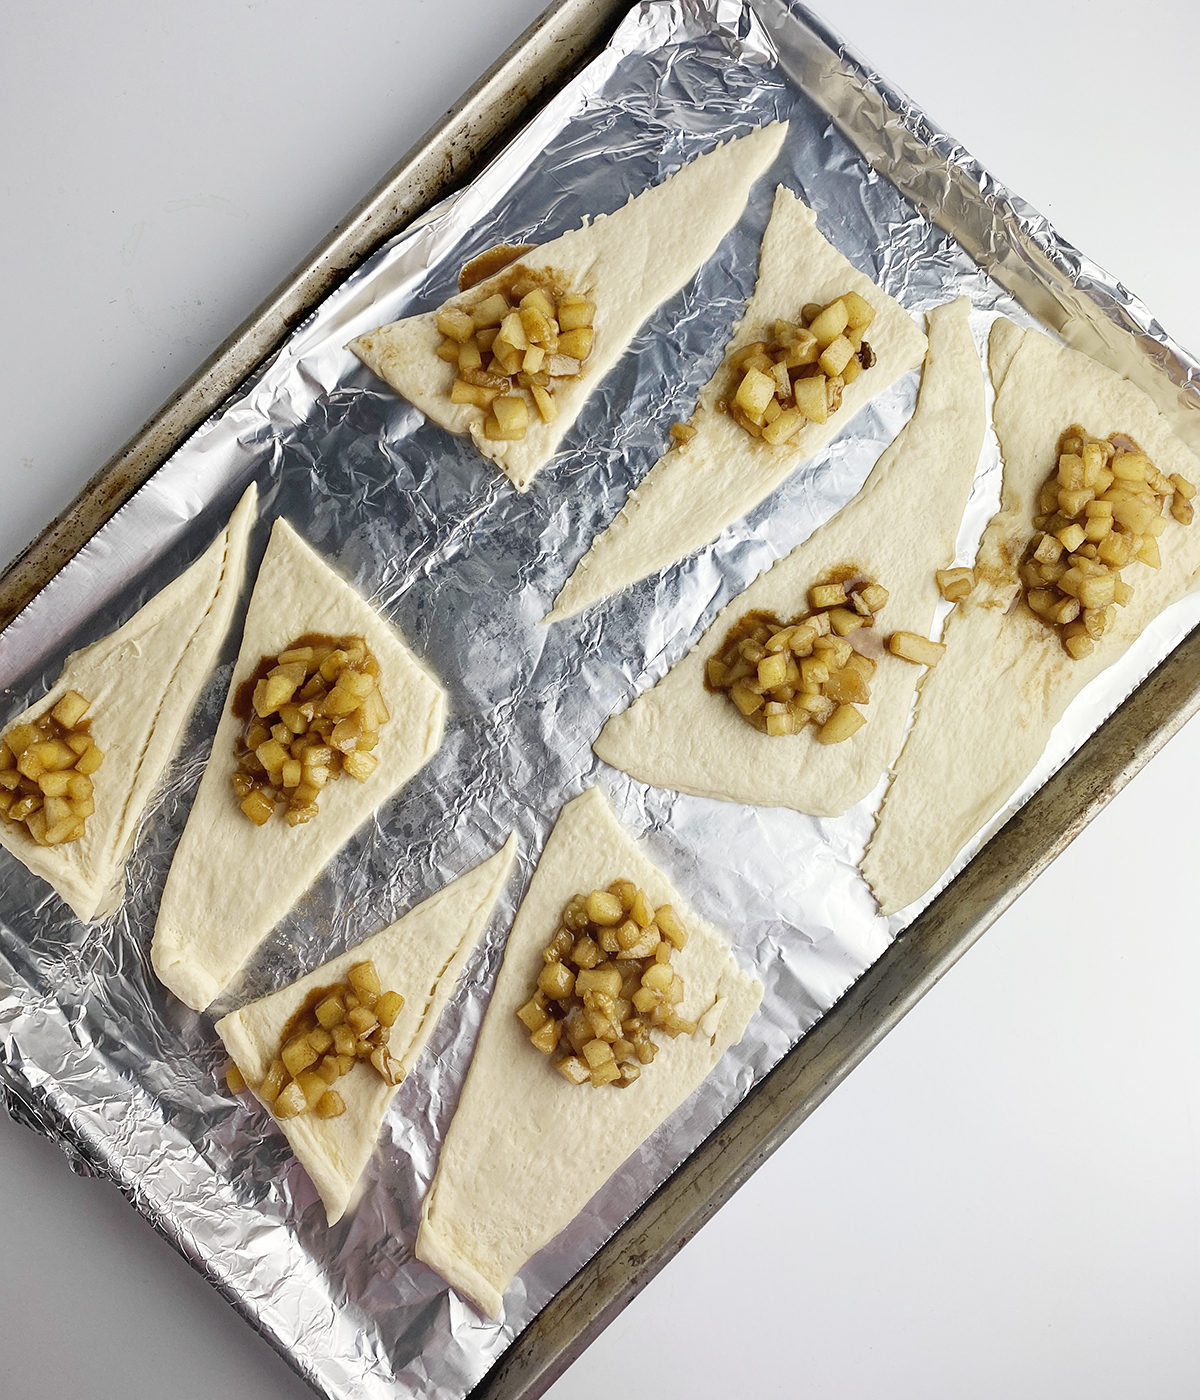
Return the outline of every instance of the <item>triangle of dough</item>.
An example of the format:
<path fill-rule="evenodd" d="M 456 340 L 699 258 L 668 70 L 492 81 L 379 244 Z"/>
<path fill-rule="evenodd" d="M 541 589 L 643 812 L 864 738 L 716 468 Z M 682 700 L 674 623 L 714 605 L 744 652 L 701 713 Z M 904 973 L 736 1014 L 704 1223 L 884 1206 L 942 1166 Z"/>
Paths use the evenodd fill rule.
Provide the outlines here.
<path fill-rule="evenodd" d="M 11 723 L 40 719 L 70 689 L 90 700 L 91 732 L 105 759 L 93 776 L 95 809 L 80 840 L 51 848 L 38 846 L 22 824 L 0 821 L 0 843 L 53 888 L 85 923 L 115 911 L 124 895 L 124 865 L 132 849 L 139 819 L 168 763 L 229 626 L 244 579 L 247 542 L 257 511 L 257 488 L 251 484 L 221 532 L 201 557 L 116 631 L 70 656 L 52 689 Z"/>
<path fill-rule="evenodd" d="M 901 755 L 862 869 L 885 914 L 903 908 L 926 892 L 951 863 L 957 852 L 998 814 L 1040 758 L 1054 726 L 1081 689 L 1119 658 L 1160 611 L 1200 585 L 1200 527 L 1179 525 L 1167 513 L 1160 571 L 1137 562 L 1121 572 L 1135 592 L 1089 657 L 1072 661 L 1053 631 L 1015 600 L 1020 590 L 1017 567 L 1029 541 L 1038 492 L 1056 463 L 1059 434 L 1075 422 L 1097 437 L 1129 433 L 1165 474 L 1178 473 L 1200 486 L 1200 462 L 1173 433 L 1151 399 L 1133 384 L 1082 354 L 1000 318 L 990 334 L 989 363 L 997 393 L 993 417 L 1004 463 L 1001 509 L 986 529 L 976 561 L 977 589 L 951 613 L 945 634 L 946 654 L 922 682 L 915 723 Z"/>
<path fill-rule="evenodd" d="M 522 441 L 491 442 L 482 435 L 483 409 L 450 403 L 449 393 L 458 370 L 436 356 L 442 336 L 435 325 L 439 310 L 470 309 L 509 284 L 511 268 L 452 298 L 435 311 L 397 321 L 354 339 L 347 348 L 436 424 L 455 434 L 470 433 L 479 452 L 495 461 L 521 491 L 525 492 L 572 426 L 589 394 L 621 356 L 650 312 L 688 282 L 742 215 L 751 186 L 776 158 L 787 129 L 786 121 L 760 128 L 699 157 L 609 215 L 602 215 L 519 258 L 519 267 L 554 272 L 569 289 L 596 302 L 593 350 L 578 381 L 564 381 L 554 392 L 559 416 L 545 424 L 531 404 L 530 427 Z"/>
<path fill-rule="evenodd" d="M 928 635 L 939 599 L 934 573 L 953 559 L 955 541 L 986 431 L 982 371 L 968 321 L 969 303 L 962 299 L 936 309 L 929 316 L 929 347 L 918 402 L 911 420 L 880 458 L 859 495 L 723 609 L 695 648 L 656 686 L 607 723 L 593 748 L 602 759 L 647 783 L 697 795 L 764 806 L 784 806 L 821 816 L 838 816 L 869 793 L 901 745 L 920 669 L 884 652 L 883 635 L 899 629 Z M 822 746 L 812 724 L 792 736 L 767 737 L 745 722 L 726 696 L 705 689 L 707 659 L 720 650 L 731 626 L 748 612 L 762 609 L 787 620 L 806 610 L 808 589 L 837 567 L 846 565 L 890 590 L 870 654 L 879 656 L 863 728 L 846 742 Z"/>
<path fill-rule="evenodd" d="M 208 1006 L 352 834 L 429 760 L 442 742 L 446 695 L 393 628 L 282 519 L 276 520 L 248 608 L 242 643 L 209 760 L 169 872 L 155 928 L 152 955 L 157 975 L 181 1000 L 198 1011 Z M 276 655 L 295 639 L 309 633 L 364 636 L 380 667 L 380 688 L 392 718 L 380 730 L 377 767 L 365 784 L 345 776 L 322 791 L 317 817 L 293 828 L 278 817 L 257 828 L 242 813 L 231 787 L 237 736 L 243 723 L 232 714 L 231 699 L 264 657 Z"/>
<path fill-rule="evenodd" d="M 775 447 L 751 437 L 728 414 L 717 411 L 716 400 L 728 390 L 724 363 L 702 391 L 690 423 L 697 433 L 685 446 L 674 446 L 652 467 L 607 529 L 597 536 L 565 584 L 545 622 L 560 621 L 678 561 L 712 541 L 728 525 L 744 516 L 850 423 L 859 410 L 922 360 L 927 343 L 908 312 L 830 245 L 817 230 L 815 213 L 780 185 L 763 240 L 755 292 L 728 347 L 726 359 L 752 341 L 771 338 L 776 318 L 795 319 L 806 301 L 825 303 L 850 290 L 862 295 L 877 311 L 866 337 L 878 360 L 845 390 L 841 409 L 824 424 L 808 423 L 791 444 Z"/>
<path fill-rule="evenodd" d="M 344 981 L 349 968 L 365 960 L 373 960 L 384 988 L 397 991 L 406 999 L 390 1034 L 390 1052 L 409 1074 L 438 1022 L 466 961 L 488 924 L 497 898 L 508 877 L 518 843 L 514 833 L 499 852 L 448 885 L 394 923 L 299 980 L 220 1019 L 215 1028 L 249 1085 L 261 1084 L 280 1048 L 283 1029 L 313 991 Z M 389 1085 L 369 1067 L 357 1066 L 333 1086 L 346 1103 L 346 1113 L 328 1120 L 309 1114 L 276 1121 L 324 1201 L 329 1225 L 336 1223 L 354 1201 L 355 1188 L 377 1144 L 380 1128 L 398 1086 Z"/>
<path fill-rule="evenodd" d="M 700 1085 L 729 1046 L 738 1042 L 762 998 L 762 984 L 738 968 L 721 933 L 691 913 L 667 880 L 619 824 L 601 790 L 592 787 L 564 807 L 549 838 L 516 919 L 463 1091 L 441 1152 L 437 1173 L 424 1205 L 415 1253 L 490 1317 L 500 1315 L 503 1292 L 525 1262 L 570 1222 L 626 1158 Z M 621 1091 L 571 1085 L 532 1047 L 515 1011 L 528 1000 L 542 962 L 541 953 L 571 895 L 602 886 L 627 876 L 644 889 L 654 905 L 672 904 L 689 930 L 688 944 L 673 960 L 685 983 L 684 1015 L 702 1020 L 695 1036 L 663 1037 L 656 1057 L 634 1084 Z"/>

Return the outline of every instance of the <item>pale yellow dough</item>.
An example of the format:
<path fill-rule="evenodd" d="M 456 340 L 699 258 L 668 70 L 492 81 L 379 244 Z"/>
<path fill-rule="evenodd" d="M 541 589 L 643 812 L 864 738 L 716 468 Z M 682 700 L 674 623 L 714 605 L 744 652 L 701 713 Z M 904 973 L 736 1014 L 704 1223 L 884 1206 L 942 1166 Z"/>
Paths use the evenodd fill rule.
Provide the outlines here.
<path fill-rule="evenodd" d="M 606 530 L 596 537 L 559 594 L 545 622 L 560 621 L 689 555 L 762 502 L 786 477 L 845 428 L 863 406 L 923 360 L 926 340 L 904 308 L 852 265 L 817 230 L 815 213 L 780 185 L 763 241 L 756 290 L 728 347 L 726 358 L 754 340 L 772 340 L 775 319 L 797 320 L 805 302 L 825 303 L 850 290 L 864 297 L 877 312 L 864 337 L 879 358 L 845 390 L 841 409 L 824 424 L 807 423 L 793 443 L 776 447 L 753 438 L 729 416 L 716 410 L 716 401 L 728 388 L 723 365 L 702 391 L 690 422 L 697 434 L 686 445 L 673 447 L 653 466 Z"/>
<path fill-rule="evenodd" d="M 53 888 L 85 923 L 115 911 L 124 895 L 124 865 L 133 847 L 139 820 L 175 750 L 184 727 L 228 629 L 244 578 L 247 542 L 257 509 L 257 489 L 252 484 L 206 553 L 116 631 L 70 656 L 53 688 L 11 723 L 40 719 L 70 689 L 90 700 L 91 735 L 106 757 L 93 777 L 95 809 L 80 840 L 53 847 L 39 847 L 23 825 L 0 819 L 0 843 Z"/>
<path fill-rule="evenodd" d="M 1071 660 L 1055 633 L 1015 600 L 1020 588 L 1016 569 L 1030 538 L 1038 491 L 1056 464 L 1058 436 L 1074 422 L 1098 438 L 1121 432 L 1133 437 L 1166 475 L 1177 472 L 1200 485 L 1200 461 L 1177 439 L 1146 393 L 1089 358 L 1002 319 L 993 325 L 988 362 L 996 393 L 994 420 L 1004 462 L 1002 508 L 986 529 L 976 564 L 982 586 L 951 614 L 945 634 L 947 654 L 921 685 L 915 724 L 903 749 L 862 869 L 885 914 L 909 905 L 934 884 L 966 842 L 993 820 L 1038 761 L 1056 723 L 1082 689 L 1123 654 L 1156 615 L 1200 584 L 1200 527 L 1179 525 L 1167 514 L 1159 571 L 1138 562 L 1121 572 L 1135 592 L 1129 606 L 1116 608 L 1116 623 L 1085 660 Z"/>
<path fill-rule="evenodd" d="M 610 215 L 602 215 L 519 258 L 523 267 L 559 274 L 568 289 L 596 302 L 593 349 L 578 380 L 564 381 L 553 390 L 559 416 L 545 424 L 531 404 L 530 426 L 522 441 L 489 442 L 482 433 L 483 409 L 450 403 L 449 393 L 458 370 L 435 355 L 442 338 L 436 326 L 436 311 L 397 321 L 358 337 L 347 347 L 431 420 L 452 433 L 471 435 L 480 453 L 494 460 L 521 492 L 527 489 L 574 423 L 587 397 L 627 348 L 637 330 L 656 307 L 686 284 L 740 218 L 753 183 L 776 158 L 788 126 L 785 122 L 765 126 L 698 157 L 662 183 L 647 190 Z M 439 309 L 470 309 L 495 293 L 502 281 L 497 275 L 446 301 Z"/>
<path fill-rule="evenodd" d="M 441 742 L 446 706 L 444 691 L 413 655 L 399 634 L 282 520 L 277 520 L 252 593 L 240 650 L 210 757 L 169 873 L 155 929 L 152 951 L 155 972 L 174 994 L 196 1010 L 207 1007 L 352 834 L 432 757 Z M 236 767 L 235 744 L 243 723 L 231 713 L 232 696 L 265 656 L 275 656 L 297 637 L 309 633 L 363 636 L 380 665 L 380 689 L 392 717 L 379 733 L 376 770 L 364 784 L 344 774 L 321 793 L 317 817 L 293 828 L 278 814 L 260 829 L 241 812 L 230 782 Z"/>
<path fill-rule="evenodd" d="M 846 563 L 889 590 L 889 600 L 877 619 L 878 644 L 896 629 L 928 635 L 939 599 L 934 574 L 953 560 L 955 540 L 986 430 L 982 372 L 968 321 L 969 303 L 962 298 L 930 313 L 929 345 L 918 402 L 911 420 L 880 458 L 858 497 L 724 608 L 694 649 L 656 686 L 607 723 L 593 748 L 602 759 L 647 783 L 693 794 L 763 806 L 785 806 L 821 816 L 838 816 L 870 792 L 900 747 L 920 669 L 888 654 L 879 655 L 863 728 L 844 743 L 821 745 L 812 724 L 792 736 L 767 736 L 746 723 L 726 695 L 705 690 L 707 660 L 721 649 L 730 627 L 750 610 L 771 611 L 785 621 L 806 610 L 808 589 L 828 571 Z"/>
<path fill-rule="evenodd" d="M 498 853 L 448 885 L 394 923 L 294 983 L 245 1006 L 215 1023 L 217 1032 L 250 1086 L 260 1085 L 280 1048 L 282 1031 L 312 990 L 343 982 L 351 966 L 368 959 L 374 963 L 384 989 L 399 991 L 406 1001 L 390 1033 L 390 1054 L 401 1062 L 405 1075 L 411 1072 L 434 1029 L 469 956 L 488 925 L 497 898 L 507 881 L 518 842 L 513 834 Z M 370 1066 L 359 1064 L 332 1086 L 345 1102 L 347 1112 L 330 1120 L 307 1114 L 276 1121 L 323 1199 L 329 1225 L 335 1224 L 355 1201 L 357 1185 L 375 1148 L 382 1123 L 398 1086 L 389 1086 Z"/>
<path fill-rule="evenodd" d="M 529 1258 L 559 1233 L 619 1166 L 703 1081 L 729 1046 L 738 1042 L 761 1000 L 762 984 L 738 968 L 722 935 L 689 910 L 677 892 L 619 824 L 602 792 L 592 787 L 562 809 L 519 911 L 458 1107 L 442 1148 L 437 1174 L 425 1202 L 415 1253 L 489 1317 L 501 1314 L 504 1290 Z M 690 931 L 688 946 L 673 960 L 687 986 L 682 1014 L 702 1021 L 696 1035 L 663 1042 L 654 1061 L 628 1089 L 571 1085 L 528 1040 L 528 1032 L 514 1013 L 529 998 L 542 963 L 541 953 L 571 895 L 604 886 L 620 876 L 636 881 L 656 905 L 671 903 Z"/>

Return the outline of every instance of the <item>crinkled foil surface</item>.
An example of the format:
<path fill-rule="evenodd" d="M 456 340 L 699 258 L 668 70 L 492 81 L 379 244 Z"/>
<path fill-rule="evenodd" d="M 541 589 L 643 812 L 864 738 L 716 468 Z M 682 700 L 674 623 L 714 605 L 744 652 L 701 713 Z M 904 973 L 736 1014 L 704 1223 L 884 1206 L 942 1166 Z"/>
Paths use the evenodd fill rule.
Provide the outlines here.
<path fill-rule="evenodd" d="M 201 552 L 251 477 L 264 493 L 252 568 L 276 515 L 286 517 L 398 626 L 450 691 L 451 721 L 437 757 L 347 846 L 254 959 L 217 1012 L 285 983 L 379 928 L 494 851 L 514 828 L 523 842 L 518 869 L 422 1060 L 394 1100 L 358 1211 L 330 1230 L 314 1189 L 261 1109 L 226 1095 L 214 1021 L 175 1002 L 153 977 L 148 948 L 163 881 L 207 755 L 238 645 L 236 624 L 136 843 L 123 908 L 105 922 L 85 927 L 5 852 L 0 852 L 0 1071 L 12 1114 L 58 1141 L 79 1169 L 104 1173 L 328 1397 L 464 1397 L 526 1323 L 889 944 L 918 908 L 882 920 L 856 870 L 884 786 L 839 821 L 726 804 L 649 789 L 598 763 L 589 746 L 607 716 L 657 680 L 691 646 L 720 607 L 851 498 L 915 405 L 916 374 L 879 398 L 759 508 L 696 556 L 563 625 L 535 626 L 594 533 L 616 513 L 714 369 L 755 279 L 758 248 L 777 181 L 801 194 L 834 244 L 915 314 L 966 293 L 981 349 L 996 313 L 1053 331 L 1137 378 L 1194 442 L 1195 366 L 1120 285 L 1076 252 L 802 8 L 773 1 L 677 0 L 634 9 L 603 54 L 555 98 L 479 178 L 381 251 L 318 310 L 242 396 L 187 443 L 0 638 L 5 718 L 52 683 L 67 652 L 113 629 Z M 561 804 L 595 781 L 699 912 L 729 931 L 737 958 L 767 985 L 762 1011 L 702 1088 L 614 1176 L 577 1220 L 527 1266 L 508 1293 L 501 1323 L 484 1322 L 411 1254 L 416 1226 L 518 901 Z M 358 332 L 436 305 L 455 289 L 458 266 L 496 242 L 543 242 L 657 182 L 715 143 L 782 116 L 792 123 L 781 161 L 755 189 L 742 220 L 688 287 L 651 316 L 528 495 L 521 496 L 467 443 L 428 424 L 341 347 Z M 1173 607 L 1070 711 L 1010 811 L 1051 773 L 1200 618 L 1200 599 Z M 990 440 L 961 533 L 959 560 L 966 563 L 999 496 L 999 457 Z"/>

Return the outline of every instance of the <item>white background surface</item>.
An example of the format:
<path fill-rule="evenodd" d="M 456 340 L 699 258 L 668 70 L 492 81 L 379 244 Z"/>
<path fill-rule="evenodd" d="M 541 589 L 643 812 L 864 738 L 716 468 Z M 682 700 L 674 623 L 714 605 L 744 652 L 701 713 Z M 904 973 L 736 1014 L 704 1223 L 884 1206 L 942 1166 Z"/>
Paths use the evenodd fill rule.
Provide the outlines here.
<path fill-rule="evenodd" d="M 1200 726 L 1192 725 L 1136 780 L 552 1389 L 553 1400 L 609 1400 L 617 1386 L 664 1397 L 1008 1398 L 1200 1395 L 1200 965 L 1193 884 L 1199 835 Z M 0 44 L 0 242 L 6 274 L 1 359 L 0 561 L 12 557 L 535 16 L 543 0 L 346 0 L 334 7 L 301 0 L 8 4 Z M 844 0 L 823 10 L 855 47 L 1079 247 L 1136 291 L 1183 344 L 1200 351 L 1200 287 L 1193 246 L 1200 206 L 1193 170 L 1194 84 L 1200 17 L 1186 0 L 1078 6 L 1065 0 L 1011 0 L 1002 8 Z M 0 1117 L 0 1398 L 301 1397 L 309 1390 L 105 1183 L 74 1179 L 57 1150 Z"/>

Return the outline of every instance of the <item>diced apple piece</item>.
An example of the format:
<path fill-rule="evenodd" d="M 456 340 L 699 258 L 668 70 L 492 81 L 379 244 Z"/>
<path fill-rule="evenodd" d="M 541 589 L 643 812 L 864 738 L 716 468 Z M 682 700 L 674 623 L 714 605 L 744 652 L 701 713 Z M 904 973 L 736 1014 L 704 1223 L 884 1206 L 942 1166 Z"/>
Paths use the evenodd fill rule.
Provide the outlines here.
<path fill-rule="evenodd" d="M 1117 452 L 1108 465 L 1117 481 L 1134 482 L 1143 482 L 1147 480 L 1153 465 L 1143 453 Z"/>
<path fill-rule="evenodd" d="M 826 745 L 845 741 L 866 724 L 866 718 L 855 706 L 848 704 L 841 704 L 821 726 L 817 734 L 818 741 Z"/>
<path fill-rule="evenodd" d="M 861 332 L 871 325 L 875 317 L 875 310 L 865 299 L 855 292 L 848 292 L 843 295 L 841 299 L 845 307 L 847 315 L 847 325 L 855 331 Z"/>
<path fill-rule="evenodd" d="M 529 418 L 527 400 L 518 396 L 506 395 L 496 399 L 492 406 L 492 411 L 499 426 L 502 440 L 518 440 L 524 437 L 527 430 Z"/>
<path fill-rule="evenodd" d="M 764 657 L 758 664 L 757 672 L 758 680 L 764 687 L 769 688 L 784 684 L 787 671 L 787 656 L 781 652 Z"/>
<path fill-rule="evenodd" d="M 870 583 L 859 591 L 872 614 L 876 613 L 882 609 L 888 601 L 889 591 L 879 583 Z"/>
<path fill-rule="evenodd" d="M 847 363 L 855 356 L 855 349 L 846 337 L 840 335 L 824 348 L 818 362 L 822 370 L 830 377 L 840 376 Z"/>
<path fill-rule="evenodd" d="M 543 421 L 548 423 L 554 420 L 558 415 L 558 408 L 550 392 L 538 385 L 533 385 L 530 390 L 539 414 Z"/>
<path fill-rule="evenodd" d="M 1085 542 L 1086 536 L 1084 528 L 1077 524 L 1073 523 L 1064 527 L 1057 532 L 1056 537 L 1066 552 L 1072 552 Z"/>
<path fill-rule="evenodd" d="M 593 326 L 596 305 L 581 295 L 568 293 L 561 298 L 558 303 L 556 317 L 562 331 L 567 332 Z"/>
<path fill-rule="evenodd" d="M 498 366 L 505 376 L 513 376 L 521 371 L 525 351 L 513 346 L 506 341 L 497 338 L 493 345 L 492 351 L 493 355 L 492 372 Z"/>
<path fill-rule="evenodd" d="M 51 798 L 64 798 L 68 795 L 70 779 L 77 776 L 69 771 L 52 771 L 42 773 L 36 781 L 44 797 Z"/>
<path fill-rule="evenodd" d="M 298 1082 L 292 1081 L 278 1093 L 273 1105 L 273 1110 L 277 1118 L 284 1119 L 297 1116 L 305 1112 L 308 1106 L 306 1097 Z"/>
<path fill-rule="evenodd" d="M 521 310 L 535 309 L 548 320 L 553 320 L 556 316 L 556 309 L 554 301 L 549 292 L 543 287 L 537 287 L 523 296 L 520 301 Z"/>
<path fill-rule="evenodd" d="M 460 371 L 479 370 L 483 367 L 482 352 L 477 342 L 473 339 L 459 346 L 457 354 L 457 363 Z"/>
<path fill-rule="evenodd" d="M 944 654 L 946 649 L 945 645 L 931 640 L 921 635 L 905 631 L 899 631 L 892 634 L 888 641 L 888 649 L 892 654 L 910 662 L 931 667 L 935 666 Z"/>
<path fill-rule="evenodd" d="M 69 746 L 60 739 L 52 739 L 30 747 L 25 753 L 36 753 L 43 769 L 47 771 L 64 771 L 73 767 L 77 761 L 77 756 Z"/>
<path fill-rule="evenodd" d="M 819 423 L 826 423 L 829 413 L 826 384 L 827 380 L 823 373 L 796 380 L 793 387 L 796 408 L 803 413 L 806 419 Z"/>
<path fill-rule="evenodd" d="M 797 407 L 782 410 L 777 417 L 762 429 L 762 439 L 773 446 L 782 445 L 792 438 L 805 422 L 805 416 Z"/>
<path fill-rule="evenodd" d="M 1114 600 L 1115 590 L 1115 577 L 1106 571 L 1103 575 L 1086 577 L 1080 583 L 1075 593 L 1083 609 L 1094 609 L 1107 607 Z"/>
<path fill-rule="evenodd" d="M 74 729 L 90 707 L 90 702 L 76 691 L 70 690 L 65 693 L 51 711 L 51 717 L 66 729 Z"/>
<path fill-rule="evenodd" d="M 478 304 L 469 312 L 473 330 L 495 326 L 499 327 L 512 309 L 505 297 L 499 293 L 495 293 Z"/>
<path fill-rule="evenodd" d="M 264 795 L 260 790 L 256 789 L 241 801 L 240 806 L 242 811 L 258 826 L 264 825 L 270 818 L 274 810 L 273 804 Z"/>
<path fill-rule="evenodd" d="M 787 352 L 784 362 L 788 369 L 800 368 L 817 363 L 821 352 L 821 346 L 810 330 L 800 328 L 791 335 L 785 346 Z"/>
<path fill-rule="evenodd" d="M 264 718 L 278 711 L 281 705 L 291 700 L 297 688 L 297 683 L 287 675 L 270 675 L 257 683 L 255 687 L 253 700 L 255 712 Z"/>
<path fill-rule="evenodd" d="M 556 1068 L 569 1082 L 575 1085 L 580 1085 L 587 1082 L 591 1076 L 591 1072 L 585 1062 L 576 1056 L 568 1056 L 559 1063 Z"/>
<path fill-rule="evenodd" d="M 533 304 L 527 305 L 523 304 L 519 314 L 528 343 L 542 346 L 548 349 L 558 350 L 558 334 L 553 321 L 553 312 L 547 313 L 538 306 Z"/>
<path fill-rule="evenodd" d="M 1156 569 L 1161 567 L 1161 555 L 1157 539 L 1151 536 L 1147 536 L 1143 540 L 1141 547 L 1136 551 L 1135 557 L 1141 562 Z"/>
<path fill-rule="evenodd" d="M 803 683 L 807 687 L 819 687 L 824 685 L 829 678 L 830 668 L 828 664 L 822 657 L 815 655 L 801 660 L 799 664 Z"/>
<path fill-rule="evenodd" d="M 847 601 L 847 597 L 844 587 L 841 583 L 826 584 L 816 585 L 810 588 L 808 595 L 809 606 L 814 609 L 826 609 L 844 605 Z"/>
<path fill-rule="evenodd" d="M 587 896 L 586 907 L 587 918 L 593 923 L 602 926 L 614 926 L 620 923 L 623 918 L 625 911 L 618 896 L 606 891 L 594 890 Z"/>
<path fill-rule="evenodd" d="M 857 668 L 849 666 L 832 672 L 824 687 L 824 694 L 839 704 L 864 704 L 869 702 L 870 692 L 866 681 Z"/>
<path fill-rule="evenodd" d="M 486 322 L 476 322 L 473 316 L 461 310 L 446 309 L 438 312 L 436 319 L 437 328 L 442 335 L 459 344 L 466 342 L 472 337 L 478 324 L 490 324 Z"/>
<path fill-rule="evenodd" d="M 538 1050 L 545 1054 L 551 1054 L 557 1047 L 562 1034 L 563 1022 L 548 1017 L 544 1024 L 530 1034 L 530 1043 Z"/>
<path fill-rule="evenodd" d="M 1073 659 L 1080 659 L 1089 655 L 1094 651 L 1095 644 L 1082 621 L 1073 621 L 1063 628 L 1063 643 L 1064 647 Z"/>
<path fill-rule="evenodd" d="M 468 404 L 487 409 L 501 392 L 497 389 L 469 384 L 458 377 L 451 387 L 450 400 L 456 404 Z"/>
<path fill-rule="evenodd" d="M 344 771 L 361 782 L 365 782 L 375 770 L 378 762 L 377 756 L 373 753 L 356 751 L 345 755 L 343 759 L 343 767 Z"/>
<path fill-rule="evenodd" d="M 734 399 L 735 404 L 751 417 L 760 419 L 768 404 L 773 400 L 776 386 L 772 375 L 750 367 L 741 380 Z"/>
<path fill-rule="evenodd" d="M 830 624 L 835 634 L 841 637 L 846 636 L 862 627 L 866 621 L 858 612 L 842 607 L 834 607 L 829 612 Z"/>
<path fill-rule="evenodd" d="M 1057 478 L 1059 486 L 1068 490 L 1078 490 L 1084 486 L 1085 475 L 1083 458 L 1077 454 L 1065 452 L 1059 456 L 1057 471 Z"/>
<path fill-rule="evenodd" d="M 329 1119 L 343 1115 L 346 1111 L 346 1107 L 343 1097 L 337 1092 L 330 1088 L 318 1099 L 314 1107 L 315 1114 L 322 1119 Z"/>
<path fill-rule="evenodd" d="M 591 352 L 593 344 L 593 331 L 589 326 L 564 332 L 558 336 L 558 353 L 576 358 L 581 362 L 587 359 Z"/>
<path fill-rule="evenodd" d="M 1157 500 L 1153 504 L 1137 496 L 1133 496 L 1122 492 L 1113 502 L 1113 514 L 1115 520 L 1133 534 L 1145 534 L 1150 521 L 1158 515 Z M 1112 491 L 1119 490 L 1115 486 Z"/>
<path fill-rule="evenodd" d="M 523 352 L 529 348 L 529 341 L 522 316 L 519 311 L 510 311 L 504 318 L 492 347 L 493 353 L 499 353 L 498 347 L 503 343 Z"/>
<path fill-rule="evenodd" d="M 41 740 L 41 734 L 36 725 L 29 723 L 22 723 L 14 726 L 6 733 L 5 738 L 6 745 L 15 758 L 19 758 L 29 746 Z"/>
<path fill-rule="evenodd" d="M 1113 568 L 1123 568 L 1133 559 L 1133 546 L 1131 536 L 1124 534 L 1110 533 L 1098 544 L 1098 559 Z"/>
<path fill-rule="evenodd" d="M 1060 489 L 1058 493 L 1058 510 L 1067 517 L 1074 517 L 1083 512 L 1086 506 L 1093 498 L 1092 489 L 1084 487 L 1077 490 Z"/>
<path fill-rule="evenodd" d="M 968 596 L 975 587 L 975 579 L 973 571 L 968 568 L 937 569 L 935 576 L 938 588 L 944 598 L 955 603 Z M 1056 558 L 1062 554 L 1061 544 L 1050 536 L 1044 536 L 1042 544 L 1056 550 Z"/>
<path fill-rule="evenodd" d="M 76 772 L 88 776 L 96 772 L 103 762 L 104 754 L 93 742 L 77 760 L 74 766 Z"/>
<path fill-rule="evenodd" d="M 845 300 L 840 298 L 827 306 L 813 318 L 808 328 L 823 349 L 841 336 L 847 327 L 849 318 Z"/>

